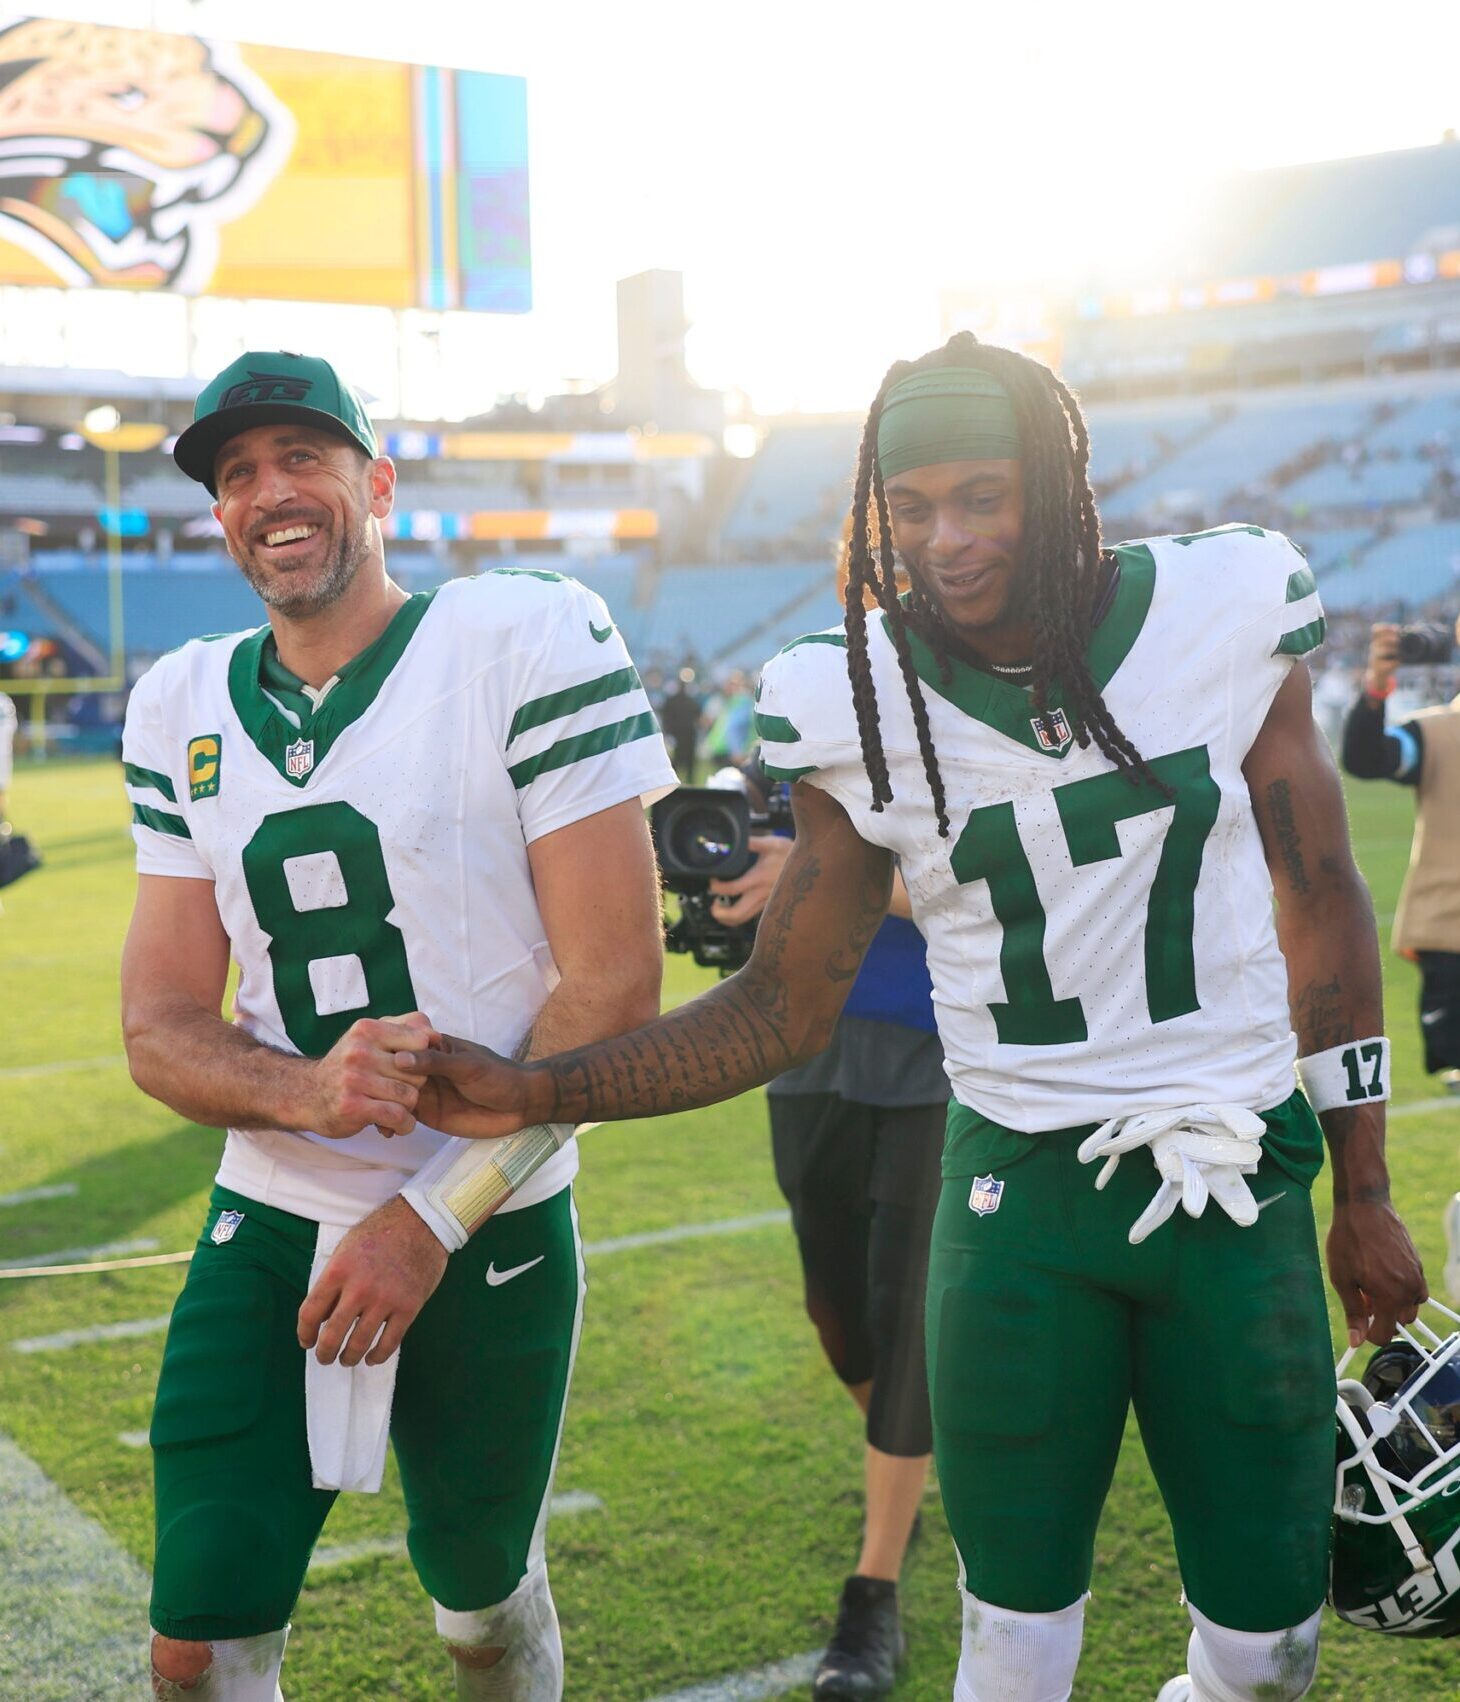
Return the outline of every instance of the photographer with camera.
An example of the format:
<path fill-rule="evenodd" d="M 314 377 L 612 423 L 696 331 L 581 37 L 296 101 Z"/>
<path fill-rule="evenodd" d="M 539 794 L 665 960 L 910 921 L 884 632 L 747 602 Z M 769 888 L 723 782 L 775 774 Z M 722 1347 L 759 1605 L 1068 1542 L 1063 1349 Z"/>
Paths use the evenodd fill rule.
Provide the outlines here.
<path fill-rule="evenodd" d="M 0 887 L 8 885 L 39 865 L 40 860 L 25 836 L 14 833 L 8 814 L 8 792 L 12 775 L 13 747 L 18 721 L 13 701 L 6 693 L 0 690 Z"/>
<path fill-rule="evenodd" d="M 1393 950 L 1417 963 L 1421 974 L 1420 1017 L 1428 1072 L 1442 1072 L 1450 1091 L 1460 1092 L 1460 857 L 1460 699 L 1422 711 L 1393 727 L 1386 726 L 1386 708 L 1399 666 L 1445 664 L 1452 652 L 1451 633 L 1441 624 L 1404 628 L 1380 623 L 1373 626 L 1361 693 L 1347 715 L 1343 731 L 1341 758 L 1345 771 L 1360 779 L 1386 778 L 1415 789 L 1416 825 L 1410 864 L 1395 917 Z"/>
<path fill-rule="evenodd" d="M 1440 1073 L 1449 1092 L 1460 1093 L 1460 811 L 1460 698 L 1419 712 L 1394 727 L 1386 726 L 1386 708 L 1399 666 L 1435 666 L 1450 661 L 1453 635 L 1439 622 L 1409 628 L 1383 623 L 1374 625 L 1360 696 L 1350 710 L 1343 729 L 1341 760 L 1345 771 L 1360 779 L 1387 778 L 1415 790 L 1416 824 L 1409 867 L 1396 911 L 1392 942 L 1395 953 L 1415 962 L 1420 972 L 1420 1019 L 1427 1072 Z M 1452 1297 L 1460 1300 L 1460 1196 L 1457 1192 L 1445 1210 L 1448 1257 L 1444 1276 Z"/>
<path fill-rule="evenodd" d="M 940 1186 L 940 1163 L 949 1089 L 934 1020 L 925 948 L 900 877 L 895 877 L 890 913 L 873 939 L 828 1049 L 767 1085 L 776 1177 L 790 1208 L 804 1275 L 806 1307 L 832 1368 L 865 1417 L 865 1523 L 858 1565 L 843 1587 L 837 1624 L 811 1688 L 817 1699 L 879 1697 L 890 1687 L 905 1646 L 898 1614 L 897 1581 L 925 1486 L 932 1443 L 923 1324 L 929 1242 Z M 744 789 L 766 814 L 751 814 L 746 849 L 755 859 L 737 878 L 709 880 L 710 912 L 717 929 L 743 931 L 744 953 L 791 848 L 789 809 L 776 807 L 784 788 L 768 780 L 754 758 L 743 770 Z M 727 769 L 710 784 L 739 782 L 743 777 Z M 763 821 L 786 831 L 753 831 Z"/>

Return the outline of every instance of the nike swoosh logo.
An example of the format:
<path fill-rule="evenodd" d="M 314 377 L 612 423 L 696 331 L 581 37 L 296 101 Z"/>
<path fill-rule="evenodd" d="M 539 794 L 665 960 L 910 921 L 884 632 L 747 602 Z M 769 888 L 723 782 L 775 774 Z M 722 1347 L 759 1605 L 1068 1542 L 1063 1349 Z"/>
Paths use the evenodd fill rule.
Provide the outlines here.
<path fill-rule="evenodd" d="M 594 640 L 600 643 L 606 642 L 613 632 L 615 627 L 611 624 L 601 630 L 590 621 L 590 633 Z"/>
<path fill-rule="evenodd" d="M 506 1283 L 542 1262 L 546 1255 L 540 1255 L 531 1260 L 507 1270 L 501 1271 L 496 1270 L 494 1262 L 490 1262 L 486 1273 L 486 1281 L 489 1286 L 495 1287 Z"/>
<path fill-rule="evenodd" d="M 1257 1210 L 1260 1213 L 1268 1207 L 1284 1197 L 1287 1191 L 1283 1190 L 1267 1199 L 1257 1203 Z"/>

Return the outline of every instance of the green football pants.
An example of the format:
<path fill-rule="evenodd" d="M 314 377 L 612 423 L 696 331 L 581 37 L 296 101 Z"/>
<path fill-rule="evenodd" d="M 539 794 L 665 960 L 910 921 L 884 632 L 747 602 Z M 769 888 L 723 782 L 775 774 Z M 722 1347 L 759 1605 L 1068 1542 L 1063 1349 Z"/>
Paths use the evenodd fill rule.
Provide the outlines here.
<path fill-rule="evenodd" d="M 156 1498 L 156 1554 L 150 1623 L 166 1637 L 202 1641 L 250 1637 L 287 1624 L 335 1492 L 312 1488 L 305 1417 L 304 1360 L 296 1335 L 298 1309 L 306 1294 L 317 1232 L 314 1222 L 215 1187 L 207 1220 L 170 1325 L 151 1427 Z M 581 1313 L 583 1264 L 570 1188 L 533 1206 L 494 1217 L 448 1260 L 443 1280 L 403 1338 L 390 1427 L 407 1507 L 409 1551 L 423 1586 L 442 1606 L 463 1612 L 491 1606 L 509 1596 L 539 1552 Z M 215 1246 L 210 1231 L 225 1208 L 245 1214 L 232 1239 Z"/>
<path fill-rule="evenodd" d="M 1334 1371 L 1306 1166 L 1282 1166 L 1269 1150 L 1249 1183 L 1263 1211 L 1252 1227 L 1237 1227 L 1213 1200 L 1198 1220 L 1178 1213 L 1135 1248 L 1126 1235 L 1161 1181 L 1146 1151 L 1126 1155 L 1104 1191 L 1095 1191 L 1096 1165 L 1080 1165 L 1075 1150 L 1088 1128 L 1028 1136 L 992 1125 L 955 1103 L 950 1109 L 950 1155 L 932 1239 L 926 1315 L 935 1452 L 942 1493 L 970 1592 L 996 1606 L 1039 1614 L 1067 1608 L 1089 1588 L 1096 1530 L 1131 1403 L 1169 1515 L 1186 1595 L 1207 1617 L 1228 1628 L 1262 1633 L 1299 1624 L 1324 1600 L 1334 1477 Z M 1267 1116 L 1275 1147 L 1291 1150 L 1319 1137 L 1311 1111 L 1297 1096 Z"/>

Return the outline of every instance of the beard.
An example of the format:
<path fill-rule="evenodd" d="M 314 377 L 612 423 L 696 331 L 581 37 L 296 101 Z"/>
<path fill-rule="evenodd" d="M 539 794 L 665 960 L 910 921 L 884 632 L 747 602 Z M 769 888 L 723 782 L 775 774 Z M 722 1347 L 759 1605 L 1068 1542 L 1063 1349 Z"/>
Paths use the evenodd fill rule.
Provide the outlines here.
<path fill-rule="evenodd" d="M 258 562 L 251 551 L 244 551 L 237 562 L 246 579 L 267 607 L 291 619 L 313 617 L 337 602 L 349 589 L 370 551 L 370 517 L 366 515 L 336 534 L 323 562 L 316 570 L 272 569 Z"/>

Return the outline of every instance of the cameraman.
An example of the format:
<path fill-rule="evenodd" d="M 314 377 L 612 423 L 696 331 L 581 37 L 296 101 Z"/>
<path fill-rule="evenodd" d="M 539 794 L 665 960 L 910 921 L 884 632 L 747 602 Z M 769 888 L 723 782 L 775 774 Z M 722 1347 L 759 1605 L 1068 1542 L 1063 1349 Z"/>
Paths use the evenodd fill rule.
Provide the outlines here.
<path fill-rule="evenodd" d="M 913 924 L 902 877 L 896 875 L 890 913 L 872 942 L 829 1047 L 814 1059 L 767 1085 L 776 1177 L 790 1207 L 804 1275 L 806 1307 L 830 1364 L 866 1418 L 866 1519 L 857 1570 L 844 1584 L 836 1627 L 811 1688 L 816 1699 L 880 1696 L 889 1688 L 904 1650 L 895 1588 L 927 1478 L 931 1440 L 923 1319 L 930 1233 L 940 1187 L 940 1164 L 949 1087 L 934 1023 L 925 944 Z M 761 914 L 791 848 L 790 838 L 765 835 L 750 839 L 758 861 L 739 879 L 711 882 L 717 922 L 747 924 Z M 754 759 L 744 770 L 751 791 L 769 795 L 771 786 Z"/>
<path fill-rule="evenodd" d="M 1341 758 L 1345 771 L 1360 779 L 1388 778 L 1416 790 L 1416 826 L 1409 868 L 1400 897 L 1393 931 L 1394 952 L 1417 962 L 1421 974 L 1420 1013 L 1427 1072 L 1442 1072 L 1449 1091 L 1460 1092 L 1460 821 L 1460 696 L 1450 703 L 1422 711 L 1394 727 L 1385 727 L 1385 712 L 1401 657 L 1401 628 L 1392 624 L 1373 625 L 1361 695 L 1348 712 L 1343 731 Z"/>

